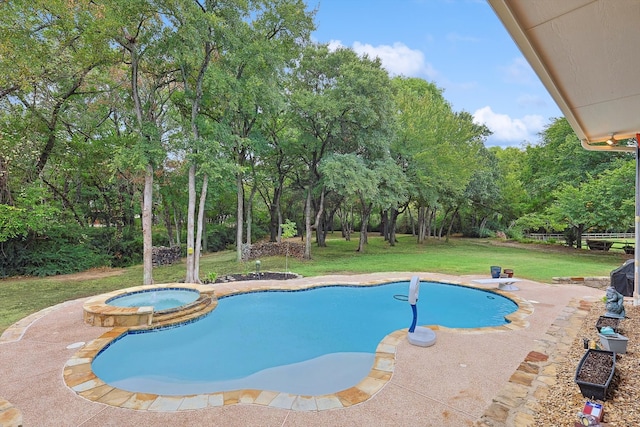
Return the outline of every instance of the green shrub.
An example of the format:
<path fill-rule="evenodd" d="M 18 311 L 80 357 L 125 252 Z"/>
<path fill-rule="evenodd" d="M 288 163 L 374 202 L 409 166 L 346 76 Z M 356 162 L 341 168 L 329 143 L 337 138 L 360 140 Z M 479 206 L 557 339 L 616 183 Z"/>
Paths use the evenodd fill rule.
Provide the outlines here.
<path fill-rule="evenodd" d="M 59 246 L 57 242 L 51 242 L 51 244 L 43 245 L 29 257 L 29 264 L 24 267 L 24 274 L 32 276 L 48 276 L 62 274 L 67 274 L 85 270 L 96 267 L 108 265 L 108 257 L 105 255 L 100 255 L 80 245 L 66 244 Z"/>
<path fill-rule="evenodd" d="M 482 238 L 486 238 L 495 237 L 495 233 L 494 231 L 484 227 L 483 228 L 477 227 L 471 227 L 463 230 L 463 237 Z"/>
<path fill-rule="evenodd" d="M 224 224 L 214 224 L 207 227 L 207 251 L 214 252 L 225 250 L 228 244 L 233 244 L 235 241 L 235 227 L 230 227 Z"/>
<path fill-rule="evenodd" d="M 524 238 L 524 234 L 522 229 L 518 227 L 512 226 L 507 229 L 505 233 L 508 238 L 514 240 L 519 240 Z"/>
<path fill-rule="evenodd" d="M 112 266 L 117 267 L 124 267 L 134 265 L 142 262 L 143 258 L 143 237 L 141 232 L 130 229 L 126 229 L 121 232 L 113 230 L 113 235 L 109 242 L 109 246 L 105 248 L 109 254 L 112 262 Z"/>
<path fill-rule="evenodd" d="M 114 228 L 104 227 L 105 228 L 80 227 L 74 224 L 63 226 L 53 227 L 48 230 L 46 234 L 30 234 L 23 238 L 16 238 L 2 243 L 1 248 L 3 255 L 0 262 L 0 277 L 23 275 L 44 276 L 73 273 L 86 270 L 90 268 L 105 266 L 124 267 L 140 263 L 142 259 L 142 233 L 131 230 L 126 230 L 121 232 Z"/>
<path fill-rule="evenodd" d="M 5 255 L 0 266 L 0 273 L 4 276 L 24 275 L 43 276 L 72 273 L 100 266 L 110 265 L 109 255 L 96 250 L 91 245 L 91 238 L 88 233 L 81 232 L 86 230 L 79 227 L 69 226 L 65 227 L 53 227 L 49 229 L 46 235 L 38 235 L 30 234 L 24 238 L 9 240 L 2 245 Z"/>

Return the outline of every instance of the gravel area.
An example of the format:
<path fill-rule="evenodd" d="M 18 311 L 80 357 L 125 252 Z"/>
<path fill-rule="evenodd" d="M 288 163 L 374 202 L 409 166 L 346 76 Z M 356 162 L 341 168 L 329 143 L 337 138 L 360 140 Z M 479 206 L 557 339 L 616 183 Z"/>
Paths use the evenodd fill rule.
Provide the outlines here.
<path fill-rule="evenodd" d="M 617 354 L 616 365 L 616 372 L 606 401 L 596 401 L 604 405 L 604 415 L 603 422 L 608 426 L 640 426 L 640 376 L 638 372 L 640 366 L 640 307 L 635 307 L 625 302 L 626 318 L 620 322 L 620 333 L 629 338 L 626 354 Z M 547 395 L 538 401 L 538 412 L 536 420 L 539 424 L 549 427 L 572 426 L 578 420 L 577 413 L 581 411 L 587 399 L 583 397 L 578 386 L 574 381 L 577 366 L 585 351 L 583 343 L 583 338 L 595 340 L 599 347 L 600 343 L 595 325 L 599 317 L 603 315 L 605 311 L 604 302 L 598 302 L 593 304 L 591 311 L 582 324 L 582 332 L 576 339 L 567 354 L 565 359 L 557 366 L 557 381 L 555 385 L 549 387 Z"/>

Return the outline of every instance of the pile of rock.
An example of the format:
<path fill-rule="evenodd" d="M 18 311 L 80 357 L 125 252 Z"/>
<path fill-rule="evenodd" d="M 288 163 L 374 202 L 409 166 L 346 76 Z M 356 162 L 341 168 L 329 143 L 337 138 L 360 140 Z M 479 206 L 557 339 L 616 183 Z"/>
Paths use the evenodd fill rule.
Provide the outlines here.
<path fill-rule="evenodd" d="M 261 242 L 242 249 L 242 256 L 244 261 L 263 258 L 263 257 L 278 256 L 286 256 L 287 254 L 291 257 L 302 259 L 304 255 L 304 245 L 292 242 Z"/>
<path fill-rule="evenodd" d="M 180 246 L 167 247 L 163 246 L 152 247 L 152 263 L 154 267 L 165 265 L 170 265 L 180 260 L 182 253 Z"/>

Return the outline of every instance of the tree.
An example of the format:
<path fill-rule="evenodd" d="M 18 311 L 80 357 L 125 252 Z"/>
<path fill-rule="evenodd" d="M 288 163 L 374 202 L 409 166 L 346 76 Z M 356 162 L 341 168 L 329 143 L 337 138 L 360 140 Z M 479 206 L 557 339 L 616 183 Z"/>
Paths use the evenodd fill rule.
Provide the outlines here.
<path fill-rule="evenodd" d="M 591 151 L 583 149 L 578 138 L 565 118 L 554 118 L 547 126 L 540 135 L 541 139 L 538 144 L 525 146 L 525 157 L 519 170 L 519 181 L 526 184 L 527 198 L 528 202 L 526 212 L 542 212 L 552 201 L 553 190 L 557 189 L 565 185 L 577 186 L 590 176 L 596 176 L 611 167 L 611 163 L 617 159 L 625 157 L 625 153 L 618 153 Z"/>
<path fill-rule="evenodd" d="M 299 65 L 291 74 L 291 103 L 295 126 L 300 131 L 298 143 L 293 148 L 295 155 L 306 168 L 297 177 L 297 184 L 305 191 L 305 258 L 311 258 L 310 244 L 312 229 L 320 226 L 326 194 L 319 165 L 323 159 L 333 153 L 356 153 L 370 159 L 379 158 L 388 145 L 393 129 L 393 121 L 388 74 L 381 67 L 380 61 L 358 56 L 350 48 L 331 51 L 324 45 L 310 45 L 304 52 Z M 323 234 L 319 230 L 318 237 L 322 238 Z M 315 204 L 315 215 L 311 210 Z"/>
<path fill-rule="evenodd" d="M 225 31 L 220 33 L 229 44 L 224 46 L 223 54 L 217 64 L 216 75 L 220 77 L 215 86 L 211 88 L 211 98 L 221 100 L 216 107 L 220 109 L 220 115 L 214 118 L 227 128 L 227 138 L 221 141 L 225 154 L 236 166 L 235 175 L 237 192 L 236 227 L 236 260 L 241 261 L 244 223 L 244 173 L 251 168 L 249 162 L 256 161 L 253 134 L 255 124 L 260 121 L 262 115 L 269 115 L 279 110 L 283 93 L 280 87 L 284 70 L 293 65 L 294 59 L 298 57 L 299 47 L 308 40 L 313 26 L 313 12 L 307 12 L 305 5 L 301 0 L 286 0 L 268 1 L 257 0 L 248 2 L 240 1 L 235 2 L 237 14 L 225 17 L 220 23 Z"/>
<path fill-rule="evenodd" d="M 261 185 L 257 188 L 265 204 L 269 209 L 270 220 L 269 224 L 270 242 L 280 241 L 282 217 L 281 201 L 285 188 L 285 183 L 295 167 L 295 163 L 290 155 L 290 147 L 296 137 L 290 122 L 290 116 L 286 111 L 287 106 L 283 104 L 283 110 L 272 115 L 265 120 L 261 120 L 261 133 L 265 138 L 264 150 L 257 155 L 262 159 L 262 174 L 259 181 Z"/>
<path fill-rule="evenodd" d="M 224 22 L 225 17 L 236 17 L 242 13 L 241 6 L 232 2 L 222 3 L 207 0 L 202 2 L 166 2 L 165 13 L 173 31 L 170 51 L 180 72 L 180 77 L 183 93 L 173 99 L 182 107 L 183 117 L 183 139 L 186 143 L 184 148 L 189 153 L 187 227 L 186 283 L 199 283 L 199 262 L 204 224 L 204 210 L 208 185 L 208 172 L 203 173 L 197 221 L 196 220 L 196 172 L 198 164 L 207 163 L 203 159 L 212 154 L 211 149 L 202 139 L 202 125 L 201 107 L 205 97 L 205 80 L 212 62 L 220 59 L 221 52 L 231 47 L 224 42 L 228 31 L 225 26 L 229 25 L 233 31 L 236 21 Z"/>
<path fill-rule="evenodd" d="M 286 246 L 286 259 L 285 272 L 288 272 L 288 264 L 289 248 L 289 244 L 288 239 L 294 237 L 297 233 L 296 224 L 288 219 L 287 218 L 284 224 L 280 224 L 282 231 L 282 238 L 287 239 Z"/>
<path fill-rule="evenodd" d="M 494 202 L 497 208 L 501 213 L 503 217 L 503 222 L 507 227 L 524 214 L 528 205 L 527 192 L 527 183 L 520 180 L 519 176 L 525 165 L 525 158 L 526 154 L 523 149 L 515 147 L 499 148 L 501 147 L 491 147 L 489 150 L 493 155 L 496 160 L 491 162 L 491 167 L 497 171 L 494 183 L 494 185 L 499 196 Z"/>
<path fill-rule="evenodd" d="M 597 177 L 592 177 L 577 187 L 567 184 L 560 187 L 553 193 L 554 201 L 546 211 L 551 220 L 564 225 L 571 230 L 576 239 L 576 247 L 581 249 L 582 235 L 587 229 L 594 228 L 601 231 L 614 230 L 627 230 L 633 227 L 633 223 L 635 204 L 633 183 L 635 174 L 635 164 L 631 158 L 626 161 L 620 160 L 618 168 L 608 170 L 602 173 Z"/>
<path fill-rule="evenodd" d="M 477 230 L 478 236 L 482 237 L 482 230 L 489 219 L 501 217 L 508 208 L 502 201 L 501 183 L 503 170 L 493 152 L 483 148 L 479 152 L 476 158 L 478 167 L 476 168 L 463 193 L 453 201 L 453 214 L 450 219 L 449 226 L 450 231 L 456 215 L 465 216 L 466 220 L 466 235 L 474 235 Z M 443 219 L 442 227 L 445 221 Z"/>
<path fill-rule="evenodd" d="M 4 168 L 15 166 L 13 170 L 21 170 L 20 185 L 35 182 L 40 178 L 52 155 L 64 150 L 65 139 L 60 137 L 65 125 L 67 112 L 85 108 L 94 101 L 90 94 L 97 91 L 93 85 L 99 78 L 99 69 L 114 60 L 104 33 L 104 24 L 95 19 L 101 8 L 95 4 L 75 3 L 71 5 L 64 1 L 18 1 L 2 4 L 0 23 L 0 108 L 5 119 L 13 130 L 30 129 L 22 135 L 11 132 L 5 133 L 0 158 L 0 165 Z M 5 182 L 3 192 L 5 201 L 12 189 L 6 187 L 9 183 Z"/>
<path fill-rule="evenodd" d="M 420 79 L 397 77 L 392 81 L 394 97 L 397 106 L 398 134 L 392 146 L 392 156 L 405 172 L 411 184 L 411 197 L 418 207 L 418 242 L 422 243 L 431 232 L 432 223 L 438 207 L 444 202 L 454 206 L 460 200 L 473 174 L 480 166 L 476 159 L 483 146 L 483 139 L 490 133 L 486 127 L 476 125 L 468 112 L 455 113 L 442 95 L 442 91 L 433 84 Z"/>
<path fill-rule="evenodd" d="M 134 114 L 137 139 L 134 145 L 123 152 L 122 162 L 144 171 L 144 184 L 142 210 L 143 249 L 143 285 L 153 284 L 152 269 L 152 236 L 153 180 L 154 171 L 164 159 L 165 153 L 161 143 L 163 132 L 162 124 L 167 111 L 167 104 L 175 87 L 176 70 L 174 64 L 166 62 L 164 54 L 168 47 L 163 33 L 164 23 L 156 11 L 155 5 L 143 0 L 139 0 L 132 2 L 116 2 L 109 4 L 111 18 L 115 17 L 113 38 L 122 48 L 127 58 L 129 95 Z"/>

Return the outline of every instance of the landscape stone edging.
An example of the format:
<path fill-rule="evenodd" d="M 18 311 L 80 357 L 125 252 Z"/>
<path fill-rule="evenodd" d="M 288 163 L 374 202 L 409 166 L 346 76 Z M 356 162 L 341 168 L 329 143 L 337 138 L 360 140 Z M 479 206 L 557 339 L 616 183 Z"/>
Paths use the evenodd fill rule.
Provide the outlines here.
<path fill-rule="evenodd" d="M 8 401 L 4 399 L 0 398 L 0 426 L 5 427 L 23 427 L 23 417 L 21 411 Z"/>
<path fill-rule="evenodd" d="M 536 403 L 547 395 L 549 387 L 556 383 L 556 377 L 557 367 L 562 356 L 573 343 L 578 333 L 583 320 L 591 310 L 592 303 L 582 300 L 572 299 L 550 326 L 544 339 L 539 340 L 536 348 L 528 353 L 524 360 L 510 378 L 508 383 L 495 397 L 485 412 L 475 424 L 479 427 L 534 427 L 538 425 L 535 419 L 535 411 Z"/>

